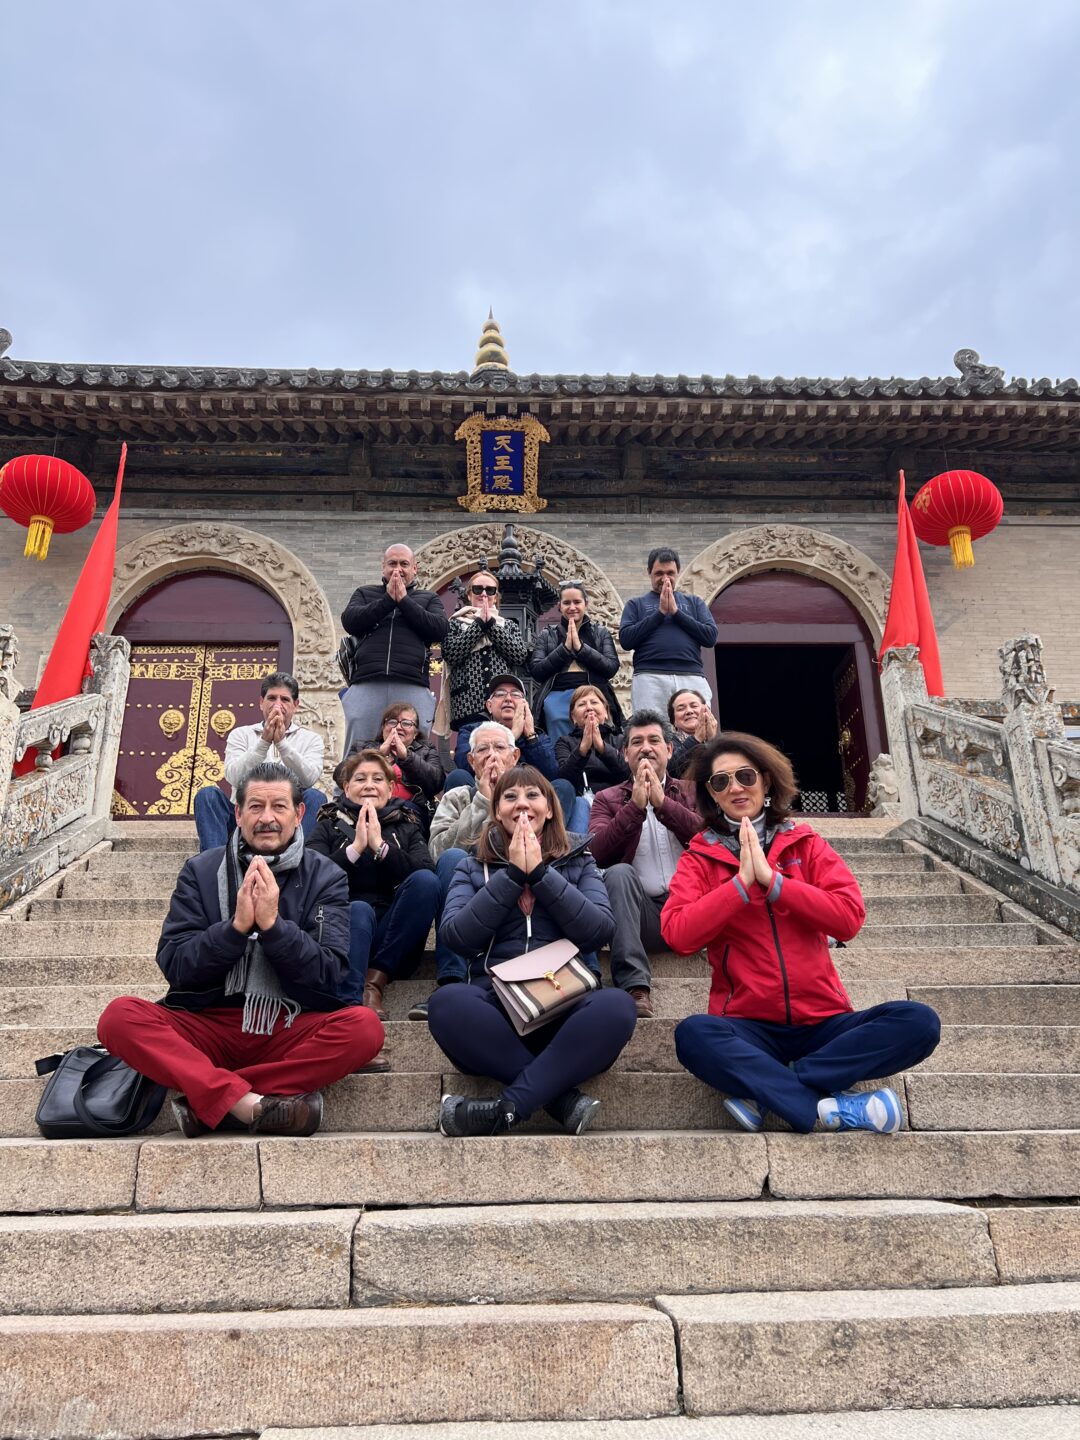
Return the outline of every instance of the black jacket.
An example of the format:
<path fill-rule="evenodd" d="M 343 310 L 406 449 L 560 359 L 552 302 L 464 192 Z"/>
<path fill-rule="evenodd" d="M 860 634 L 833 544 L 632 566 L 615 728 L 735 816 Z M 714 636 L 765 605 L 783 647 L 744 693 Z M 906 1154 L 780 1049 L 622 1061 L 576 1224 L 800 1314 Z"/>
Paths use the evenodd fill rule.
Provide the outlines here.
<path fill-rule="evenodd" d="M 568 780 L 573 785 L 576 795 L 584 793 L 586 777 L 590 789 L 595 793 L 621 783 L 630 776 L 630 770 L 622 756 L 624 736 L 605 723 L 600 726 L 605 749 L 600 753 L 591 748 L 585 758 L 579 751 L 583 732 L 580 726 L 573 727 L 570 732 L 556 741 L 555 747 L 559 776 Z"/>
<path fill-rule="evenodd" d="M 390 764 L 400 769 L 403 784 L 421 799 L 433 801 L 443 789 L 446 773 L 439 756 L 437 748 L 422 738 L 417 738 L 407 748 L 405 756 L 400 759 L 393 753 L 388 753 L 386 757 Z M 347 753 L 351 754 L 367 749 L 378 750 L 383 742 L 381 737 L 355 743 Z"/>
<path fill-rule="evenodd" d="M 485 708 L 488 690 L 494 677 L 502 673 L 514 674 L 526 660 L 527 648 L 519 626 L 514 620 L 501 616 L 499 621 L 481 621 L 470 607 L 453 616 L 446 639 L 442 647 L 444 658 L 450 668 L 450 723 L 455 731 L 467 722 L 490 718 Z"/>
<path fill-rule="evenodd" d="M 349 684 L 388 678 L 426 687 L 429 680 L 428 647 L 442 642 L 447 633 L 448 621 L 441 601 L 437 595 L 412 583 L 402 601 L 396 602 L 387 595 L 386 580 L 356 588 L 341 618 L 345 630 L 360 642 L 354 647 Z"/>
<path fill-rule="evenodd" d="M 540 721 L 543 715 L 543 702 L 552 690 L 574 689 L 581 685 L 590 684 L 599 689 L 606 699 L 614 729 L 621 730 L 624 722 L 620 706 L 609 681 L 619 671 L 619 661 L 611 634 L 606 627 L 586 617 L 579 628 L 581 651 L 571 652 L 566 645 L 567 625 L 564 620 L 546 627 L 539 634 L 528 662 L 529 671 L 534 678 L 544 683 L 533 711 Z M 581 670 L 569 670 L 571 663 L 581 665 Z"/>
<path fill-rule="evenodd" d="M 326 857 L 346 875 L 349 901 L 365 901 L 377 910 L 388 908 L 400 883 L 415 870 L 435 870 L 418 821 L 412 811 L 398 799 L 392 801 L 378 813 L 382 836 L 388 847 L 386 859 L 378 861 L 369 849 L 364 850 L 355 864 L 351 864 L 345 852 L 354 839 L 358 807 L 345 801 L 328 804 L 321 809 L 316 825 L 307 843 L 308 848 Z"/>
<path fill-rule="evenodd" d="M 305 846 L 299 867 L 280 876 L 279 916 L 273 927 L 260 933 L 261 944 L 287 995 L 306 1010 L 331 1011 L 353 1002 L 338 999 L 340 985 L 347 975 L 349 942 L 348 889 L 340 870 Z M 217 876 L 225 850 L 219 846 L 188 859 L 179 874 L 158 944 L 157 962 L 170 986 L 163 1003 L 170 1008 L 193 1010 L 244 1004 L 244 994 L 225 996 L 224 986 L 229 970 L 244 954 L 248 938 L 220 917 Z"/>

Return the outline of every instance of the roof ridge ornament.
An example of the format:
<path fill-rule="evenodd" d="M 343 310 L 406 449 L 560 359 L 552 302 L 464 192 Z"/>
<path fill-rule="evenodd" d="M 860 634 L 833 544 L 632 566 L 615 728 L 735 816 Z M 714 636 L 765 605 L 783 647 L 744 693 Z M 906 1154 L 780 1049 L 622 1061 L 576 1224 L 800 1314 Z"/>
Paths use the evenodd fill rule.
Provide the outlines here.
<path fill-rule="evenodd" d="M 966 348 L 956 351 L 952 361 L 960 373 L 962 381 L 975 384 L 989 382 L 995 386 L 1004 385 L 1004 372 L 1002 368 L 982 363 L 978 352 L 973 349 Z"/>
<path fill-rule="evenodd" d="M 0 358 L 4 355 L 13 343 L 13 338 L 11 332 L 5 328 L 0 327 Z"/>
<path fill-rule="evenodd" d="M 489 315 L 483 326 L 478 348 L 470 378 L 474 378 L 491 371 L 510 373 L 510 368 L 508 356 L 498 322 L 494 320 L 492 309 L 489 306 Z"/>

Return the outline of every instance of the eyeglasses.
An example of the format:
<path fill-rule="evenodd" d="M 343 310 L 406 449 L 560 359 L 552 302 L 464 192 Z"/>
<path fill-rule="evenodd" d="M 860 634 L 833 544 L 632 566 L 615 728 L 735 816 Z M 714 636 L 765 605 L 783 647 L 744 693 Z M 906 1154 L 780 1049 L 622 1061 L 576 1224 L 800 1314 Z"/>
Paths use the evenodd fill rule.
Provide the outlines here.
<path fill-rule="evenodd" d="M 478 595 L 495 596 L 498 594 L 498 586 L 471 585 L 470 589 L 472 594 Z"/>
<path fill-rule="evenodd" d="M 480 756 L 492 753 L 510 753 L 510 748 L 503 742 L 495 742 L 490 744 L 479 744 L 471 753 L 475 756 Z"/>
<path fill-rule="evenodd" d="M 489 698 L 506 698 L 511 697 L 516 699 L 522 695 L 521 691 L 515 688 L 502 687 L 490 693 Z"/>
<path fill-rule="evenodd" d="M 733 773 L 723 772 L 717 772 L 709 776 L 706 782 L 708 790 L 717 795 L 724 793 L 732 779 L 736 780 L 741 787 L 748 788 L 754 785 L 759 778 L 760 772 L 752 767 L 739 767 Z"/>
<path fill-rule="evenodd" d="M 414 730 L 418 728 L 417 722 L 398 719 L 390 723 L 400 729 L 405 730 Z"/>

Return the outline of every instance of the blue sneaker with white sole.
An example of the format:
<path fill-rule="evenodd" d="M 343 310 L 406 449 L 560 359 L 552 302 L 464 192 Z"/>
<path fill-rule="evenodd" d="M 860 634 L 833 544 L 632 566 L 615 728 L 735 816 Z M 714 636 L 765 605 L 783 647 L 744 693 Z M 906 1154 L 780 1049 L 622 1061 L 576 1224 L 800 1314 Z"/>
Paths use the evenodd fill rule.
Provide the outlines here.
<path fill-rule="evenodd" d="M 903 1127 L 903 1114 L 897 1095 L 889 1088 L 882 1088 L 871 1092 L 844 1092 L 823 1098 L 818 1105 L 818 1116 L 826 1128 L 835 1130 L 846 1129 L 871 1131 L 890 1135 Z"/>
<path fill-rule="evenodd" d="M 726 1109 L 743 1129 L 755 1133 L 760 1131 L 763 1127 L 763 1117 L 759 1105 L 749 1098 L 740 1098 L 730 1097 L 723 1100 L 723 1104 Z"/>

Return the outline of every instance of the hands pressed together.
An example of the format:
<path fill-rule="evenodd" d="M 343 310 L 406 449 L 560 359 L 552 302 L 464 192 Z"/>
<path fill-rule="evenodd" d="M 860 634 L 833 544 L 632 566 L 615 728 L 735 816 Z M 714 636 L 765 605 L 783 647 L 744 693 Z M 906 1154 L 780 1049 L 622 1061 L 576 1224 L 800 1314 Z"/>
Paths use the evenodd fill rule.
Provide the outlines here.
<path fill-rule="evenodd" d="M 395 727 L 383 741 L 379 747 L 380 752 L 388 756 L 393 755 L 397 760 L 405 759 L 408 748 L 400 731 Z"/>
<path fill-rule="evenodd" d="M 665 578 L 659 593 L 659 610 L 662 615 L 673 616 L 678 612 L 678 605 L 675 597 L 674 586 L 670 578 Z"/>
<path fill-rule="evenodd" d="M 531 709 L 523 695 L 515 703 L 515 712 L 510 727 L 515 740 L 520 740 L 523 734 L 530 737 L 535 736 L 536 728 Z"/>
<path fill-rule="evenodd" d="M 664 790 L 649 760 L 642 760 L 635 773 L 631 799 L 643 812 L 651 802 L 654 810 L 659 810 L 664 801 Z"/>
<path fill-rule="evenodd" d="M 236 908 L 232 923 L 237 930 L 246 935 L 254 929 L 264 931 L 272 927 L 278 917 L 279 888 L 272 871 L 262 856 L 256 856 L 249 865 L 243 881 L 238 891 Z"/>
<path fill-rule="evenodd" d="M 582 647 L 582 643 L 578 631 L 576 623 L 573 619 L 569 619 L 567 623 L 567 635 L 565 643 L 567 648 L 573 652 L 579 652 Z"/>
<path fill-rule="evenodd" d="M 370 801 L 365 801 L 360 805 L 354 840 L 355 848 L 360 852 L 366 849 L 376 852 L 382 847 L 383 839 L 375 805 Z"/>
<path fill-rule="evenodd" d="M 755 883 L 759 884 L 767 891 L 771 888 L 774 878 L 774 873 L 767 860 L 763 851 L 756 831 L 749 817 L 744 816 L 741 821 L 739 830 L 740 850 L 740 863 L 738 876 L 748 894 Z"/>
<path fill-rule="evenodd" d="M 528 815 L 522 814 L 518 819 L 508 849 L 508 860 L 527 876 L 542 863 L 542 855 L 540 843 L 531 826 Z"/>
<path fill-rule="evenodd" d="M 285 735 L 288 727 L 284 717 L 279 711 L 275 710 L 265 719 L 261 734 L 264 743 L 277 745 Z"/>
<path fill-rule="evenodd" d="M 395 570 L 387 582 L 386 587 L 388 596 L 396 603 L 400 603 L 407 595 L 407 585 L 401 573 Z"/>
<path fill-rule="evenodd" d="M 579 753 L 584 756 L 594 749 L 598 754 L 604 753 L 605 745 L 600 728 L 600 722 L 594 715 L 588 715 L 582 727 L 582 737 L 579 747 Z"/>

